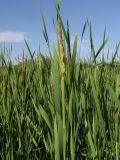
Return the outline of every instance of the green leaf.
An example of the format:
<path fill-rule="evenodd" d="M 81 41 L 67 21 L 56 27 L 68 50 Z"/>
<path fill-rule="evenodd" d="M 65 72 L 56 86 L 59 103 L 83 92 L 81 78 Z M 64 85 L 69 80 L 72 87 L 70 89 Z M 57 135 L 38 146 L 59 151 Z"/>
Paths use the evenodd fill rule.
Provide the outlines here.
<path fill-rule="evenodd" d="M 75 149 L 74 136 L 72 130 L 72 126 L 71 128 L 70 141 L 70 148 L 71 156 L 71 160 L 75 160 Z"/>
<path fill-rule="evenodd" d="M 38 110 L 35 104 L 33 99 L 32 102 L 33 100 L 33 104 L 36 112 L 37 113 L 39 118 L 42 117 L 42 119 L 43 119 L 50 130 L 52 135 L 53 131 L 50 119 L 48 115 L 44 109 L 43 107 L 39 107 L 39 108 Z"/>
<path fill-rule="evenodd" d="M 91 86 L 92 86 L 93 97 L 95 102 L 95 106 L 97 110 L 97 114 L 99 118 L 99 124 L 102 124 L 100 126 L 101 127 L 101 130 L 103 135 L 104 134 L 105 128 L 104 128 L 104 121 L 102 116 L 102 112 L 99 104 L 99 100 L 98 100 L 98 89 L 96 85 L 96 89 L 95 86 L 93 82 L 94 82 L 93 77 L 90 74 Z M 104 136 L 104 135 L 103 136 Z"/>
<path fill-rule="evenodd" d="M 50 45 L 48 35 L 46 26 L 43 14 L 42 16 L 42 20 L 43 28 L 43 34 L 48 48 L 50 56 L 51 57 Z"/>
<path fill-rule="evenodd" d="M 114 63 L 114 61 L 118 53 L 118 52 L 120 45 L 120 41 L 116 47 L 116 50 L 114 54 L 112 59 L 112 63 Z"/>
<path fill-rule="evenodd" d="M 54 123 L 54 130 L 55 144 L 55 160 L 60 160 L 60 156 L 59 145 L 59 141 L 58 130 L 56 117 L 55 116 Z"/>
<path fill-rule="evenodd" d="M 94 62 L 95 62 L 97 57 L 98 57 L 99 54 L 102 50 L 106 44 L 108 42 L 109 38 L 107 38 L 100 47 L 97 52 L 95 56 Z"/>
<path fill-rule="evenodd" d="M 120 102 L 117 96 L 117 95 L 110 85 L 107 84 L 107 88 L 109 89 L 111 98 L 113 99 L 111 100 L 114 100 L 115 104 L 116 102 L 115 107 L 116 109 L 120 109 Z"/>
<path fill-rule="evenodd" d="M 76 35 L 74 41 L 73 50 L 72 57 L 71 61 L 72 59 L 72 66 L 74 69 L 74 65 L 76 60 L 77 48 L 78 39 L 78 35 Z"/>
<path fill-rule="evenodd" d="M 89 25 L 90 25 L 90 29 L 89 27 L 90 31 L 90 42 L 91 48 L 91 52 L 93 55 L 92 54 L 93 58 L 93 62 L 95 59 L 95 50 L 92 36 L 92 30 L 91 21 Z"/>
<path fill-rule="evenodd" d="M 58 8 L 60 11 L 61 0 L 58 0 Z"/>
<path fill-rule="evenodd" d="M 93 160 L 96 156 L 96 151 L 92 137 L 92 135 L 88 127 L 87 120 L 85 118 L 85 126 L 87 130 L 88 128 L 87 135 L 88 141 L 92 152 Z"/>
<path fill-rule="evenodd" d="M 60 115 L 61 115 L 60 102 L 60 75 L 59 71 L 58 62 L 56 50 L 55 46 L 54 48 L 54 60 L 52 62 L 52 67 L 53 81 L 54 95 L 55 109 L 58 113 Z"/>
<path fill-rule="evenodd" d="M 84 34 L 86 29 L 87 23 L 88 22 L 85 22 L 82 33 L 81 40 L 82 42 Z"/>
<path fill-rule="evenodd" d="M 33 55 L 29 46 L 26 40 L 25 39 L 25 43 L 26 45 L 28 50 L 31 57 L 32 61 L 35 61 L 33 59 Z"/>

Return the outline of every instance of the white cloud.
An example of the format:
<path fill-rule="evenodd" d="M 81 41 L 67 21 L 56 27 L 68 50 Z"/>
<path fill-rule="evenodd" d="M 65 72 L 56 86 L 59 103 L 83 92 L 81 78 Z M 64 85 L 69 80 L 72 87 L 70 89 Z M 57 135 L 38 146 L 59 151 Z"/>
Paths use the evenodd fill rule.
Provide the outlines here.
<path fill-rule="evenodd" d="M 24 41 L 26 34 L 25 32 L 21 32 L 11 31 L 3 31 L 1 32 L 0 33 L 0 42 L 14 42 L 19 43 L 24 42 Z"/>

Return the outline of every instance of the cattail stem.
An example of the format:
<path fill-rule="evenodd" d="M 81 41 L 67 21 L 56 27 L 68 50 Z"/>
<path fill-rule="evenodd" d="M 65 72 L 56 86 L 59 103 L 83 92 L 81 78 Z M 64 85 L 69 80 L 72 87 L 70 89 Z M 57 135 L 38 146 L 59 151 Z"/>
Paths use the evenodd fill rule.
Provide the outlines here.
<path fill-rule="evenodd" d="M 63 156 L 64 158 L 63 159 L 65 160 L 66 144 L 66 128 L 65 115 L 66 115 L 65 112 L 65 92 L 64 87 L 65 89 L 64 82 L 64 76 L 62 76 L 61 79 L 61 83 L 62 97 L 62 116 L 63 130 Z"/>
<path fill-rule="evenodd" d="M 65 160 L 66 156 L 66 130 L 65 115 L 65 92 L 64 87 L 65 89 L 64 84 L 64 75 L 65 71 L 64 56 L 64 47 L 63 43 L 62 34 L 61 22 L 59 18 L 58 19 L 58 29 L 59 45 L 59 62 L 60 66 L 61 78 L 61 86 L 62 102 L 62 119 L 63 135 L 63 159 Z"/>

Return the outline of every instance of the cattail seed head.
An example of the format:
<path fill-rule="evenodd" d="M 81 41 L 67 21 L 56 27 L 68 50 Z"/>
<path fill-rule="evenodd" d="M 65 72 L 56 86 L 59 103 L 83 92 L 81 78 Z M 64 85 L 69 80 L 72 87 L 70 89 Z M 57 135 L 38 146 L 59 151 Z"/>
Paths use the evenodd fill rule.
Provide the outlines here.
<path fill-rule="evenodd" d="M 59 19 L 58 20 L 58 28 L 59 42 L 59 52 L 60 62 L 60 66 L 61 74 L 64 74 L 65 73 L 65 69 L 64 58 L 64 49 L 62 37 L 62 32 L 61 23 Z"/>
<path fill-rule="evenodd" d="M 23 49 L 22 56 L 22 71 L 24 71 L 25 67 L 25 62 L 24 55 L 24 51 Z"/>

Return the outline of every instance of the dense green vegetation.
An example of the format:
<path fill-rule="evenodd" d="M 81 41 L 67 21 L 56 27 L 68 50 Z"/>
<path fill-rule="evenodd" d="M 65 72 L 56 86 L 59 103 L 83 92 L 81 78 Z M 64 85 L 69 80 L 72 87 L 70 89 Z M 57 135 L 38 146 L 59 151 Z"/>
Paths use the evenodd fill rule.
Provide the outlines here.
<path fill-rule="evenodd" d="M 120 160 L 120 63 L 115 61 L 118 53 L 119 43 L 117 46 L 111 62 L 107 63 L 103 57 L 98 66 L 97 59 L 98 55 L 103 51 L 104 47 L 108 40 L 105 33 L 104 35 L 103 42 L 97 52 L 95 50 L 92 38 L 92 33 L 91 24 L 87 21 L 84 26 L 81 38 L 82 42 L 85 30 L 88 25 L 90 32 L 91 56 L 90 61 L 84 61 L 79 57 L 76 62 L 77 52 L 77 46 L 78 38 L 76 34 L 73 49 L 71 49 L 70 43 L 69 26 L 67 22 L 67 30 L 63 25 L 59 10 L 60 6 L 59 2 L 56 8 L 58 21 L 57 42 L 53 49 L 52 53 L 49 46 L 49 41 L 44 19 L 43 17 L 43 31 L 49 50 L 50 56 L 48 59 L 40 53 L 38 58 L 34 58 L 26 41 L 25 43 L 31 56 L 31 60 L 25 60 L 23 55 L 22 62 L 15 66 L 9 61 L 8 63 L 2 55 L 1 60 L 3 65 L 0 69 L 0 159 L 13 160 L 31 159 L 36 160 L 49 159 L 62 160 L 69 159 L 74 160 L 81 159 L 85 160 L 96 159 L 103 160 L 101 159 L 111 160 L 113 159 Z M 62 38 L 65 40 L 63 44 Z"/>

